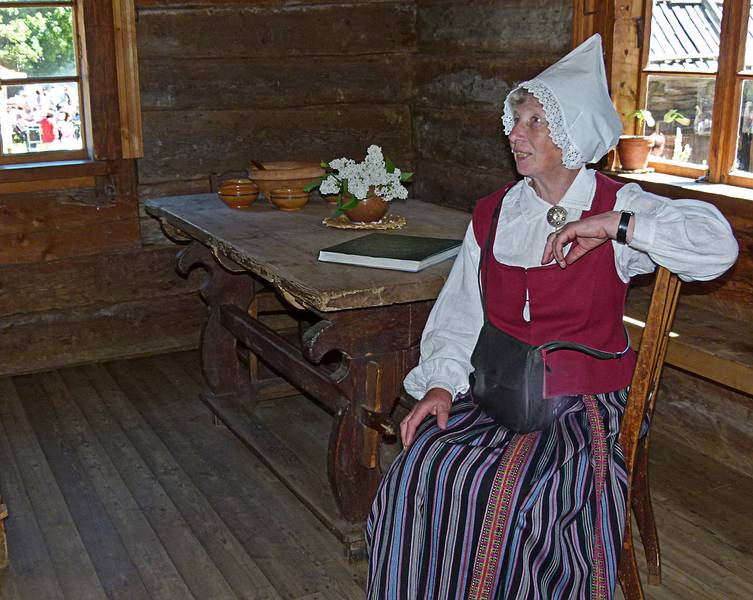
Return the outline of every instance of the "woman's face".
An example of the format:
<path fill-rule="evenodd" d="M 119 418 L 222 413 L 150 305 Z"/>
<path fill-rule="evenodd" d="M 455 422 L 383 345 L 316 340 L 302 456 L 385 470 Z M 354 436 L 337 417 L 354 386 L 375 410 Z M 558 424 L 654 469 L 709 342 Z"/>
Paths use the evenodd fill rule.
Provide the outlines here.
<path fill-rule="evenodd" d="M 546 177 L 563 167 L 561 150 L 554 144 L 549 136 L 549 131 L 545 112 L 542 106 L 536 98 L 529 94 L 524 102 L 513 109 L 513 115 L 514 125 L 509 135 L 509 139 L 513 152 L 517 170 L 520 175 L 534 179 Z"/>

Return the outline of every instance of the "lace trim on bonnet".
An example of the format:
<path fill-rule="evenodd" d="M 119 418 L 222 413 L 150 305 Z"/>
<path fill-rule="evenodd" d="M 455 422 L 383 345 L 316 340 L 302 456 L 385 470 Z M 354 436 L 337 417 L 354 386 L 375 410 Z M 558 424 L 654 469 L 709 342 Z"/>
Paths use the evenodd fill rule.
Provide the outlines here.
<path fill-rule="evenodd" d="M 522 83 L 519 87 L 527 90 L 541 103 L 547 118 L 548 127 L 551 140 L 562 151 L 562 162 L 567 169 L 577 169 L 587 162 L 585 158 L 572 142 L 566 131 L 566 126 L 560 105 L 555 96 L 548 87 L 537 81 L 533 80 Z M 505 134 L 509 135 L 514 125 L 512 112 L 505 101 L 502 120 Z"/>

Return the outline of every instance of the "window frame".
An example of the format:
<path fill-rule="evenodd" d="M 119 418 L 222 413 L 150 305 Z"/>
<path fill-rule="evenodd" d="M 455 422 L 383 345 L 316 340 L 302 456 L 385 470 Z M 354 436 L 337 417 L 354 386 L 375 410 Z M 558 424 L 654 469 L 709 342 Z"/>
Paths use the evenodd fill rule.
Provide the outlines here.
<path fill-rule="evenodd" d="M 0 0 L 1 8 L 52 8 L 58 6 L 70 7 L 72 11 L 74 55 L 76 72 L 74 76 L 50 77 L 31 77 L 20 79 L 2 79 L 2 86 L 19 86 L 50 83 L 58 83 L 69 82 L 79 87 L 79 111 L 81 122 L 82 149 L 29 152 L 20 154 L 0 155 L 0 165 L 23 164 L 33 164 L 88 159 L 90 155 L 88 130 L 90 117 L 88 113 L 88 88 L 85 67 L 85 43 L 82 0 L 38 0 L 34 2 L 5 2 Z"/>
<path fill-rule="evenodd" d="M 748 16 L 750 0 L 725 0 L 720 29 L 720 46 L 717 70 L 712 74 L 715 82 L 712 116 L 712 127 L 710 132 L 708 165 L 704 167 L 667 161 L 649 159 L 649 165 L 659 172 L 694 178 L 703 178 L 711 183 L 733 184 L 742 187 L 753 187 L 753 173 L 746 175 L 733 171 L 737 145 L 737 134 L 739 125 L 742 82 L 746 79 L 753 79 L 753 73 L 746 75 L 742 71 L 747 33 Z M 648 62 L 653 0 L 644 0 L 643 10 L 645 27 L 643 32 L 640 81 L 639 106 L 645 106 L 649 75 L 686 76 L 708 75 L 706 73 L 692 73 L 650 69 L 646 66 Z"/>
<path fill-rule="evenodd" d="M 108 162 L 137 158 L 143 155 L 135 18 L 134 0 L 73 0 L 77 7 L 75 24 L 81 85 L 81 109 L 88 116 L 82 134 L 87 143 L 83 150 L 43 152 L 18 155 L 20 160 L 10 160 L 7 156 L 0 164 L 0 180 L 15 181 L 21 176 L 36 179 L 43 178 L 46 171 L 58 173 L 70 170 L 73 177 L 89 171 L 93 174 L 99 173 L 102 169 L 94 163 L 103 161 Z M 108 171 L 118 169 L 113 165 Z"/>
<path fill-rule="evenodd" d="M 645 105 L 648 76 L 652 74 L 676 76 L 677 72 L 647 70 L 650 35 L 652 0 L 627 0 L 621 1 L 573 0 L 573 46 L 578 44 L 594 33 L 599 32 L 604 40 L 606 68 L 613 101 L 627 133 L 636 133 L 635 119 L 626 117 L 633 111 Z M 706 168 L 659 160 L 650 160 L 649 164 L 656 172 L 740 187 L 753 188 L 753 175 L 732 170 L 736 154 L 742 84 L 746 80 L 753 80 L 753 71 L 743 71 L 750 0 L 725 0 L 722 16 L 719 60 L 717 69 L 709 149 L 709 160 Z M 609 164 L 614 167 L 614 158 Z"/>

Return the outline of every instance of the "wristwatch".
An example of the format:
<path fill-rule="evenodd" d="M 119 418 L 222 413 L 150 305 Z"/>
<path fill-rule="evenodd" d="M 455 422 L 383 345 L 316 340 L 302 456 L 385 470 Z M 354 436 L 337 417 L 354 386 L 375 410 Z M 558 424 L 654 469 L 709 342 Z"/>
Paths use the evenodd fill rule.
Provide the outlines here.
<path fill-rule="evenodd" d="M 620 220 L 617 228 L 615 240 L 621 244 L 627 244 L 627 233 L 629 224 L 631 217 L 635 214 L 631 211 L 626 211 L 622 210 Z"/>

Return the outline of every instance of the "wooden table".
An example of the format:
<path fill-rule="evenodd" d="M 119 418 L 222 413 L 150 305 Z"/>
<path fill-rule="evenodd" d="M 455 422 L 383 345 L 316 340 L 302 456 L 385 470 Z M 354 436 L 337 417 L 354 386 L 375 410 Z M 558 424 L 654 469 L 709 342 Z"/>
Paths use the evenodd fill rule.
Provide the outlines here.
<path fill-rule="evenodd" d="M 178 255 L 178 270 L 185 275 L 197 265 L 209 273 L 200 293 L 209 308 L 201 339 L 202 367 L 210 389 L 201 397 L 222 421 L 255 451 L 350 549 L 357 552 L 362 543 L 362 527 L 381 476 L 378 457 L 382 435 L 395 434 L 389 416 L 399 395 L 404 374 L 418 361 L 420 336 L 429 312 L 452 266 L 450 260 L 415 274 L 317 262 L 318 250 L 369 232 L 324 227 L 322 221 L 333 209 L 321 202 L 312 202 L 299 212 L 280 212 L 259 199 L 249 210 L 229 210 L 213 193 L 148 200 L 145 210 L 159 219 L 170 238 L 190 242 Z M 255 378 L 238 359 L 239 342 L 281 374 L 288 382 L 326 407 L 334 416 L 328 449 L 328 490 L 317 489 L 303 471 L 282 466 L 277 445 L 264 439 L 264 433 L 250 420 L 251 410 L 259 400 L 274 397 L 279 381 Z M 399 233 L 462 239 L 471 215 L 416 200 L 393 203 L 392 212 L 406 217 L 407 224 Z M 271 284 L 288 304 L 307 311 L 314 324 L 303 330 L 299 344 L 290 343 L 247 311 L 259 289 Z M 341 353 L 338 368 L 321 364 L 324 356 L 334 351 Z"/>

